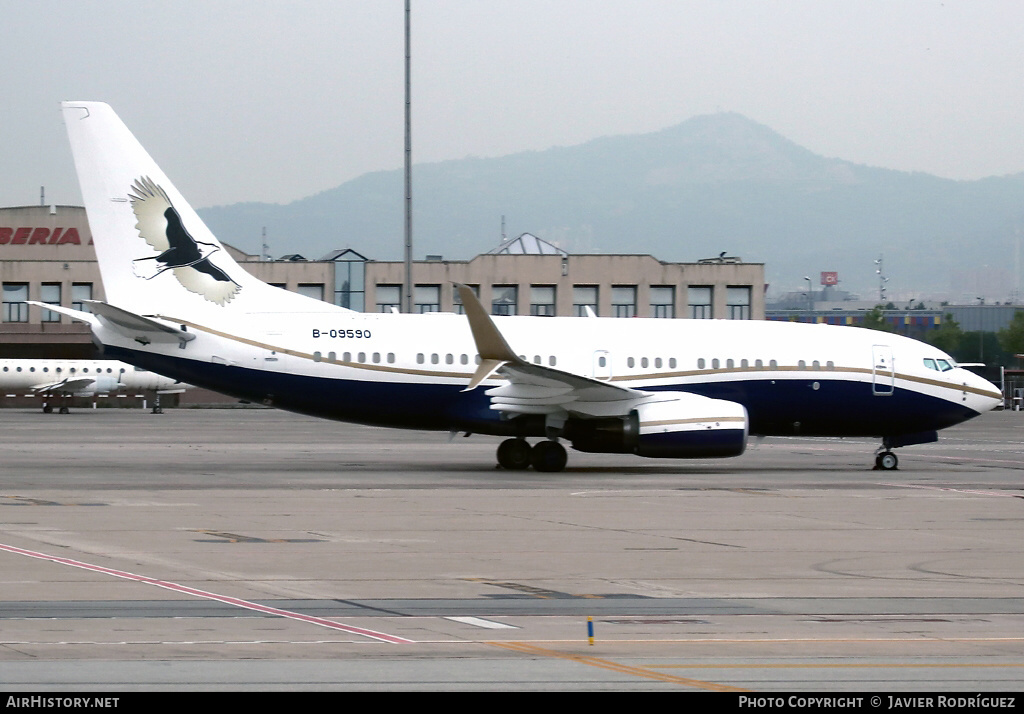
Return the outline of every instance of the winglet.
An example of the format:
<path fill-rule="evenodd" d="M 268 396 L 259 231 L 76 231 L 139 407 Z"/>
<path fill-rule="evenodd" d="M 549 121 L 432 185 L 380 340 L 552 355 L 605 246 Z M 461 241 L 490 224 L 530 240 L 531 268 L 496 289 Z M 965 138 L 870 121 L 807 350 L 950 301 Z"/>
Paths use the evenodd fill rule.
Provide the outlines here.
<path fill-rule="evenodd" d="M 486 359 L 488 360 L 482 360 L 480 365 L 472 377 L 469 384 L 461 391 L 471 391 L 476 388 L 479 384 L 491 376 L 503 366 L 509 363 L 507 361 Z"/>
<path fill-rule="evenodd" d="M 471 391 L 506 364 L 520 362 L 518 358 L 509 346 L 471 288 L 461 283 L 454 283 L 459 293 L 481 361 L 480 365 L 463 391 Z"/>
<path fill-rule="evenodd" d="M 509 362 L 515 362 L 519 359 L 509 346 L 471 288 L 461 283 L 455 283 L 467 316 L 477 349 L 482 361 L 493 360 Z"/>

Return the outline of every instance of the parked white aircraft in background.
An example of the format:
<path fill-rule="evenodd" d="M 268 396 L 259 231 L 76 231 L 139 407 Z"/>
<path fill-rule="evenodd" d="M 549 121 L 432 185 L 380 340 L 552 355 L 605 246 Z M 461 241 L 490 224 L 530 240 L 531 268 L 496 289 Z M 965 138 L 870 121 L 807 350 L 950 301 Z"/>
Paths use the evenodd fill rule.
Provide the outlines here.
<path fill-rule="evenodd" d="M 45 306 L 88 322 L 107 355 L 233 396 L 307 414 L 367 424 L 508 436 L 498 449 L 498 462 L 505 467 L 558 471 L 566 466 L 565 440 L 580 451 L 681 458 L 730 456 L 743 453 L 748 435 L 874 436 L 882 439 L 875 466 L 896 468 L 895 447 L 935 441 L 937 430 L 964 421 L 1001 403 L 999 390 L 931 346 L 899 336 L 856 328 L 757 321 L 517 317 L 491 318 L 468 287 L 458 287 L 467 315 L 361 314 L 270 286 L 242 271 L 109 106 L 98 102 L 67 102 L 64 113 L 108 302 L 90 302 L 91 314 Z M 541 437 L 532 448 L 526 437 Z"/>
<path fill-rule="evenodd" d="M 89 360 L 28 359 L 0 359 L 0 390 L 30 390 L 43 398 L 43 412 L 53 412 L 53 400 L 57 397 L 80 396 L 92 396 L 122 391 L 153 390 L 157 395 L 179 393 L 192 386 L 122 362 L 103 359 Z M 69 412 L 65 403 L 59 407 L 60 414 Z"/>

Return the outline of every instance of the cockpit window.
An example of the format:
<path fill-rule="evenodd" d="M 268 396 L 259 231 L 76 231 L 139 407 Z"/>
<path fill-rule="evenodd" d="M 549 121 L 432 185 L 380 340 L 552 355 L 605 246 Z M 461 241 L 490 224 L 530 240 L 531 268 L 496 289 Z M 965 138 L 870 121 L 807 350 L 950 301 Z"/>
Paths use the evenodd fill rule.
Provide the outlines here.
<path fill-rule="evenodd" d="M 924 358 L 923 363 L 926 368 L 944 372 L 954 369 L 955 366 L 950 361 L 943 359 Z"/>

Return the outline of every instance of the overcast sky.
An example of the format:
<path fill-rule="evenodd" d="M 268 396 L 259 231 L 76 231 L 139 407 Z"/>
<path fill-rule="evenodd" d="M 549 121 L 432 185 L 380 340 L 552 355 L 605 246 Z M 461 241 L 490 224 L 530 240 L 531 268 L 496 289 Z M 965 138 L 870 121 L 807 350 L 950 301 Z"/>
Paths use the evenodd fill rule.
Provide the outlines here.
<path fill-rule="evenodd" d="M 580 143 L 601 136 L 650 132 L 708 112 L 737 111 L 819 154 L 877 166 L 965 180 L 1024 171 L 1024 1 L 1015 0 L 701 0 L 413 0 L 413 150 L 415 162 L 492 156 Z M 369 171 L 401 168 L 403 159 L 404 0 L 177 0 L 165 3 L 121 1 L 0 0 L 0 206 L 38 204 L 40 186 L 46 186 L 47 203 L 81 203 L 58 104 L 62 99 L 108 101 L 196 207 L 247 201 L 287 202 L 325 190 Z"/>

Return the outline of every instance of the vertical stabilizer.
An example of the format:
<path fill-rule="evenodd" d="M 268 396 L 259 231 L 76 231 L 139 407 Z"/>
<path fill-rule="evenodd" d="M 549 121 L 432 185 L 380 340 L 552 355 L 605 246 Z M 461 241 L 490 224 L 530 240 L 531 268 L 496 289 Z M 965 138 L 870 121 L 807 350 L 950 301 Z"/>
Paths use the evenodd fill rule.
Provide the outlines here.
<path fill-rule="evenodd" d="M 270 287 L 243 271 L 110 107 L 99 102 L 63 102 L 62 108 L 103 281 L 107 302 L 140 314 L 155 314 L 211 320 L 234 313 L 273 310 L 330 310 L 327 304 Z"/>

